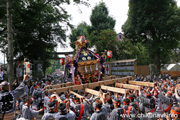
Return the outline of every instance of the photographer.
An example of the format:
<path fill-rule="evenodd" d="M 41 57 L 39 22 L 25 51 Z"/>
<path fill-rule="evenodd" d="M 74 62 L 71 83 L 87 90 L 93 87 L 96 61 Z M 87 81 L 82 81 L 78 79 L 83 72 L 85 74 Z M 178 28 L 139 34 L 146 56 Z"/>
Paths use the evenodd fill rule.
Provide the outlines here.
<path fill-rule="evenodd" d="M 10 92 L 10 87 L 8 82 L 5 81 L 1 83 L 1 87 L 0 100 L 0 119 L 5 120 L 13 120 L 17 119 L 15 118 L 16 102 L 16 98 L 19 98 L 25 91 L 25 87 L 26 81 L 28 77 L 28 75 L 26 75 L 25 74 L 24 79 L 22 82 L 15 90 L 11 91 Z"/>

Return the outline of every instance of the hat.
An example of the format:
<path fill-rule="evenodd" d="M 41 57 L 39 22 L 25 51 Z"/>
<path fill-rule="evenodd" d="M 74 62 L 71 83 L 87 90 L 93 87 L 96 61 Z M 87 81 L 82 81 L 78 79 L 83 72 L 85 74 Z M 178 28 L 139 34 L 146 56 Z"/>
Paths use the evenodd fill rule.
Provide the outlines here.
<path fill-rule="evenodd" d="M 56 96 L 57 95 L 53 94 L 52 93 L 51 98 L 56 97 Z"/>
<path fill-rule="evenodd" d="M 10 84 L 6 81 L 3 81 L 0 85 L 2 86 L 6 86 Z"/>
<path fill-rule="evenodd" d="M 34 84 L 34 88 L 37 88 L 38 87 L 37 84 Z"/>
<path fill-rule="evenodd" d="M 172 92 L 171 91 L 167 91 L 167 94 L 172 95 Z"/>
<path fill-rule="evenodd" d="M 130 102 L 131 101 L 127 98 L 123 98 L 125 99 L 123 101 L 125 105 L 129 104 Z"/>
<path fill-rule="evenodd" d="M 119 104 L 120 106 L 121 101 L 117 99 L 114 99 L 114 103 L 117 104 Z"/>
<path fill-rule="evenodd" d="M 56 104 L 55 105 L 55 101 L 52 101 L 48 103 L 48 105 L 49 109 L 53 109 L 54 108 Z"/>
<path fill-rule="evenodd" d="M 99 97 L 95 97 L 94 100 L 95 102 L 97 99 L 101 99 Z"/>
<path fill-rule="evenodd" d="M 128 99 L 134 99 L 136 97 L 132 94 L 130 94 L 129 96 L 128 94 Z"/>
<path fill-rule="evenodd" d="M 150 91 L 149 93 L 148 91 L 146 94 L 147 97 L 150 97 L 151 95 Z"/>
<path fill-rule="evenodd" d="M 58 107 L 58 108 L 61 112 L 66 111 L 66 104 L 64 103 L 60 103 Z"/>

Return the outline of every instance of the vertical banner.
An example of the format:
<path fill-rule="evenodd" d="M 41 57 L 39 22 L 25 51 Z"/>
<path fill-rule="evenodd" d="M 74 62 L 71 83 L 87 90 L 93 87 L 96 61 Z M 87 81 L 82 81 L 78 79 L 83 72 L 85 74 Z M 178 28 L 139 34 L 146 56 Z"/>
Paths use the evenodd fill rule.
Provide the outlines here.
<path fill-rule="evenodd" d="M 30 76 L 30 62 L 26 62 L 24 63 L 25 65 L 25 74 L 29 74 Z"/>

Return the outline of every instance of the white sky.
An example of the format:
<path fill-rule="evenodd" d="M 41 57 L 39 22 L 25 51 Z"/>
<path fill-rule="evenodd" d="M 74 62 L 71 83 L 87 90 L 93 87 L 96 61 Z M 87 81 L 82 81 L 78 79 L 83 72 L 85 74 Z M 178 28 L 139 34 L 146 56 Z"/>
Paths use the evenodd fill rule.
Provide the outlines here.
<path fill-rule="evenodd" d="M 89 0 L 88 2 L 90 3 L 90 7 L 87 7 L 83 5 L 79 5 L 77 6 L 72 4 L 68 5 L 65 5 L 65 7 L 67 10 L 72 16 L 71 24 L 75 25 L 76 26 L 83 21 L 90 25 L 90 18 L 89 20 L 91 13 L 92 9 L 101 1 L 104 1 L 107 6 L 109 11 L 109 15 L 113 17 L 116 21 L 115 30 L 117 33 L 122 32 L 121 28 L 124 23 L 125 22 L 127 18 L 128 8 L 128 0 Z M 69 41 L 67 38 L 67 42 L 68 48 L 61 48 L 60 45 L 57 49 L 58 52 L 66 51 L 70 51 L 74 50 L 69 46 Z M 0 63 L 3 63 L 4 59 L 4 57 L 2 53 L 0 53 Z M 179 7 L 180 5 L 180 0 L 176 0 L 178 4 Z M 70 34 L 70 30 L 67 34 L 69 35 Z M 81 9 L 82 13 L 80 11 Z"/>

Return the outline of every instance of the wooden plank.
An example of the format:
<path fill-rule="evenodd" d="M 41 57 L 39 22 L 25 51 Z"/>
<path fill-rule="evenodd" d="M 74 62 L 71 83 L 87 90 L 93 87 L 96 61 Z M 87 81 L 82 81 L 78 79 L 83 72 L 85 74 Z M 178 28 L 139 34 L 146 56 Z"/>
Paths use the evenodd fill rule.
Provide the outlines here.
<path fill-rule="evenodd" d="M 73 86 L 69 86 L 70 90 L 75 91 L 76 90 L 80 90 L 84 89 L 84 85 L 75 85 Z"/>
<path fill-rule="evenodd" d="M 48 93 L 52 93 L 56 92 L 59 93 L 69 91 L 69 87 L 65 87 L 61 88 L 55 89 L 50 89 L 49 88 Z"/>
<path fill-rule="evenodd" d="M 60 88 L 62 87 L 61 84 L 56 84 L 58 85 L 53 85 L 52 84 L 51 89 Z"/>
<path fill-rule="evenodd" d="M 72 91 L 69 91 L 69 93 L 76 95 L 76 97 L 80 98 L 80 100 L 83 96 L 80 95 Z"/>
<path fill-rule="evenodd" d="M 147 86 L 154 87 L 154 83 L 152 82 L 146 82 L 134 81 L 129 81 L 129 84 L 132 84 L 142 86 Z"/>
<path fill-rule="evenodd" d="M 65 84 L 65 87 L 69 86 L 73 86 L 74 84 L 71 82 L 69 82 Z"/>
<path fill-rule="evenodd" d="M 101 81 L 99 82 L 98 82 L 100 86 L 105 84 L 103 83 L 106 81 Z"/>
<path fill-rule="evenodd" d="M 117 76 L 113 75 L 112 74 L 111 79 L 116 79 L 116 77 Z"/>
<path fill-rule="evenodd" d="M 116 83 L 115 86 L 115 87 L 119 87 L 124 86 L 122 88 L 132 89 L 137 90 L 139 90 L 139 86 L 135 85 L 124 84 L 120 83 Z"/>
<path fill-rule="evenodd" d="M 99 91 L 93 90 L 94 89 L 85 88 L 85 91 L 96 96 L 99 96 Z"/>
<path fill-rule="evenodd" d="M 94 89 L 96 87 L 101 86 L 99 84 L 101 83 L 98 82 L 93 82 L 95 83 L 90 83 L 88 84 L 88 88 Z"/>
<path fill-rule="evenodd" d="M 126 93 L 126 89 L 116 88 L 114 87 L 104 86 L 102 84 L 101 89 L 102 89 L 114 92 L 119 93 L 125 94 Z"/>
<path fill-rule="evenodd" d="M 104 85 L 113 85 L 115 83 L 114 80 L 106 80 L 105 82 L 104 80 Z"/>
<path fill-rule="evenodd" d="M 48 89 L 61 88 L 62 87 L 73 86 L 74 84 L 70 82 L 66 83 L 62 83 L 62 84 L 51 85 L 45 86 L 47 90 Z"/>
<path fill-rule="evenodd" d="M 45 86 L 46 89 L 52 89 L 52 86 L 50 85 Z"/>
<path fill-rule="evenodd" d="M 127 83 L 128 80 L 125 78 L 120 78 L 116 81 L 119 83 Z"/>
<path fill-rule="evenodd" d="M 85 88 L 85 91 L 98 97 L 100 97 L 99 91 L 93 90 L 94 89 Z M 102 97 L 103 95 L 103 98 L 105 98 L 105 94 L 107 93 L 103 93 Z"/>

